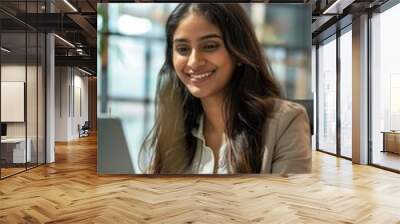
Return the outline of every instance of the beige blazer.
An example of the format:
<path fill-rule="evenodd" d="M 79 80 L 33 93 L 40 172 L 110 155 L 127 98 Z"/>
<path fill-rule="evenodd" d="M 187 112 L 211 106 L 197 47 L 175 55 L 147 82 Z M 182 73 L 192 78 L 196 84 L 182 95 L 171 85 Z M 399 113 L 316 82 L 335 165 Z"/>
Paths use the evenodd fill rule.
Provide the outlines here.
<path fill-rule="evenodd" d="M 262 162 L 261 173 L 309 173 L 311 170 L 311 158 L 310 135 L 309 124 L 307 114 L 305 110 L 301 105 L 291 102 L 283 100 L 276 100 L 273 111 L 273 116 L 267 120 L 267 123 L 265 128 L 264 151 Z M 223 174 L 228 174 L 228 165 L 224 159 L 225 152 L 227 144 L 224 142 L 219 151 L 219 161 L 215 164 L 213 150 L 207 146 L 203 133 L 203 117 L 201 117 L 198 130 L 193 130 L 192 134 L 198 139 L 196 152 L 192 166 L 186 173 L 203 174 L 210 174 L 214 173 Z"/>
<path fill-rule="evenodd" d="M 273 117 L 267 121 L 265 137 L 265 148 L 262 165 L 261 173 L 307 173 L 311 172 L 312 161 L 311 150 L 311 134 L 308 117 L 304 107 L 296 103 L 283 100 L 278 100 L 274 109 L 275 112 Z"/>

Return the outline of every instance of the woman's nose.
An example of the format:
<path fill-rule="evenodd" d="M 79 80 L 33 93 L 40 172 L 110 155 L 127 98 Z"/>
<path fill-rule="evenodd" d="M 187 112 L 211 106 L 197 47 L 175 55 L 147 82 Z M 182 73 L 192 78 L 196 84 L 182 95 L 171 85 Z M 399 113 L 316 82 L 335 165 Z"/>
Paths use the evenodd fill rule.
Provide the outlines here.
<path fill-rule="evenodd" d="M 187 65 L 193 69 L 195 70 L 199 67 L 203 65 L 205 65 L 206 61 L 204 57 L 203 57 L 201 53 L 196 50 L 193 49 L 190 54 L 188 60 Z"/>

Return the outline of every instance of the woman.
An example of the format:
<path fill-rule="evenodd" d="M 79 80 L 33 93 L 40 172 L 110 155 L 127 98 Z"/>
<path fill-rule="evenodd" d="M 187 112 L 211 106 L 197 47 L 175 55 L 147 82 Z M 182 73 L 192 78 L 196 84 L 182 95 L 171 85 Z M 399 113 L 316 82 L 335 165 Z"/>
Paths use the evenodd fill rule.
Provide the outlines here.
<path fill-rule="evenodd" d="M 265 60 L 251 24 L 246 14 L 239 4 L 197 3 L 184 3 L 177 6 L 169 16 L 166 26 L 166 59 L 159 74 L 157 90 L 155 125 L 141 148 L 139 165 L 145 173 L 161 174 L 264 173 L 305 173 L 311 171 L 311 153 L 308 120 L 305 110 L 299 105 L 280 99 L 280 90 L 265 62 Z"/>

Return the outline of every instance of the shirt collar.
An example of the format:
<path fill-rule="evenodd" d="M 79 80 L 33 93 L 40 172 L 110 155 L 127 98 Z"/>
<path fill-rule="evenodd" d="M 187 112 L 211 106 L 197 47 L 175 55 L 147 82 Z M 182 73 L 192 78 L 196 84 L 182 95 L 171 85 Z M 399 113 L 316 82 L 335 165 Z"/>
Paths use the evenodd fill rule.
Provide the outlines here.
<path fill-rule="evenodd" d="M 204 135 L 203 132 L 204 120 L 204 116 L 203 114 L 201 115 L 200 116 L 198 120 L 198 124 L 199 124 L 197 129 L 195 128 L 192 129 L 192 135 L 197 138 L 203 140 L 204 143 L 205 141 Z"/>
<path fill-rule="evenodd" d="M 199 124 L 197 129 L 195 128 L 192 129 L 192 135 L 197 138 L 201 140 L 202 140 L 204 147 L 206 142 L 203 131 L 204 123 L 204 114 L 201 114 L 198 120 L 198 124 Z M 223 145 L 226 144 L 227 138 L 226 140 L 226 135 L 227 134 L 223 133 Z"/>

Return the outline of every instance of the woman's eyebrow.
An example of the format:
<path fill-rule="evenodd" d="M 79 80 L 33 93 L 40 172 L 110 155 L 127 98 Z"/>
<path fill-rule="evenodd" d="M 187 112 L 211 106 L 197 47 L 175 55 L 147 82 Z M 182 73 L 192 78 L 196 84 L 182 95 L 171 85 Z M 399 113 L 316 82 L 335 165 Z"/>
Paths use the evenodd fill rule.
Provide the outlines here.
<path fill-rule="evenodd" d="M 183 38 L 178 38 L 174 39 L 174 41 L 175 43 L 184 42 L 184 43 L 189 42 L 187 39 Z"/>
<path fill-rule="evenodd" d="M 222 37 L 220 35 L 216 34 L 210 34 L 203 36 L 197 39 L 199 40 L 203 40 L 211 38 L 217 38 L 222 39 Z"/>
<path fill-rule="evenodd" d="M 216 34 L 208 34 L 203 36 L 199 38 L 198 37 L 198 41 L 200 41 L 211 38 L 217 38 L 222 39 L 222 37 L 220 35 Z M 187 43 L 185 42 L 189 42 L 188 39 L 184 38 L 178 38 L 174 39 L 175 44 L 176 43 L 183 42 Z"/>

